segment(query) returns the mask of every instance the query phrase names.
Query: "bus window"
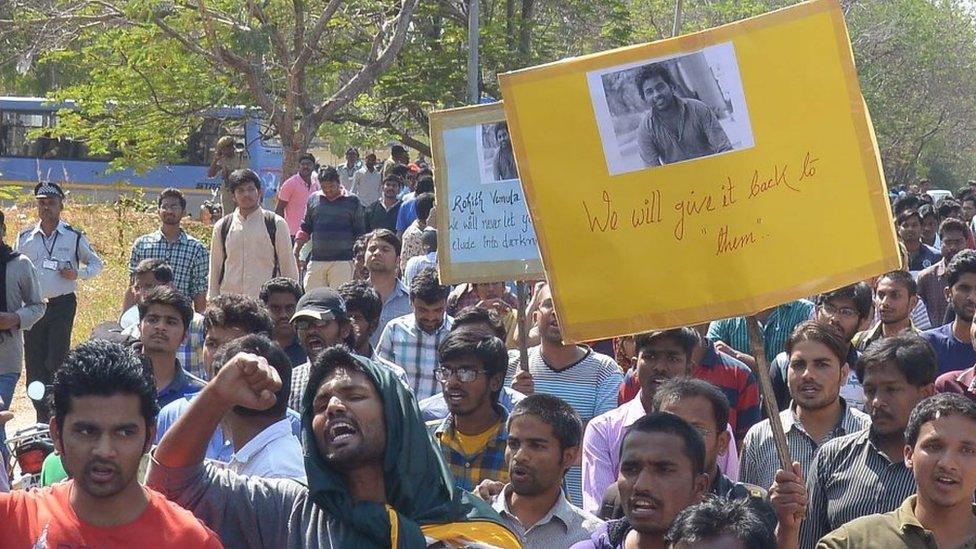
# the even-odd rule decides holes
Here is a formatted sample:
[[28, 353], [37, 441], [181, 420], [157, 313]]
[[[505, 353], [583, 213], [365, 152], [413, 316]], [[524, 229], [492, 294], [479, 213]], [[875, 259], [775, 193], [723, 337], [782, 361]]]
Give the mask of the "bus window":
[[212, 161], [217, 140], [224, 135], [232, 135], [238, 143], [242, 145], [244, 138], [244, 128], [241, 120], [233, 119], [206, 118], [198, 129], [190, 133], [185, 151], [181, 154], [182, 164], [208, 166]]
[[276, 129], [267, 118], [263, 117], [258, 118], [259, 126], [259, 137], [263, 146], [280, 148], [282, 145], [279, 134]]
[[31, 138], [31, 133], [42, 129], [55, 127], [57, 120], [57, 114], [50, 112], [18, 112], [9, 110], [0, 113], [0, 156], [41, 158], [46, 159], [85, 160], [91, 159], [106, 160], [104, 156], [90, 156], [85, 142], [61, 137], [52, 137], [46, 134]]

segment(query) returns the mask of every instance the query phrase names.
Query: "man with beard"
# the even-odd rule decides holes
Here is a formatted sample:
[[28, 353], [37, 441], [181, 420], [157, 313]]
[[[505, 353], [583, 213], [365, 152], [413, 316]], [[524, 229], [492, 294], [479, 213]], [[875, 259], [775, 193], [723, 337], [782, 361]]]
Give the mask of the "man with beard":
[[378, 344], [380, 336], [389, 322], [395, 318], [410, 314], [412, 310], [410, 294], [410, 289], [398, 277], [399, 258], [401, 251], [401, 241], [394, 232], [384, 229], [376, 229], [367, 235], [367, 244], [365, 256], [365, 265], [368, 271], [368, 281], [381, 297], [383, 305], [378, 327], [369, 340], [374, 347]]
[[376, 357], [402, 367], [406, 372], [409, 385], [419, 401], [438, 392], [438, 383], [435, 373], [438, 364], [437, 349], [450, 330], [453, 320], [445, 311], [450, 288], [440, 283], [436, 269], [424, 269], [411, 282], [410, 297], [413, 313], [391, 320], [384, 329], [376, 348]]
[[446, 465], [419, 418], [415, 399], [388, 369], [334, 346], [316, 357], [303, 403], [302, 432], [308, 486], [289, 480], [242, 477], [204, 462], [206, 443], [224, 413], [235, 405], [256, 409], [271, 407], [282, 384], [271, 367], [254, 355], [238, 354], [225, 365], [155, 450], [147, 482], [215, 528], [229, 547], [323, 548], [396, 547], [400, 548], [489, 546], [516, 548], [519, 542], [487, 504], [455, 489]]
[[[860, 353], [850, 342], [865, 325], [870, 317], [873, 297], [871, 289], [864, 281], [817, 296], [815, 320], [834, 327], [848, 343], [846, 360], [851, 372], [845, 385], [841, 387], [840, 394], [850, 406], [863, 410], [865, 400], [863, 388], [855, 372]], [[789, 356], [784, 352], [779, 354], [770, 366], [771, 379], [779, 411], [787, 409], [790, 402], [790, 395], [786, 380], [789, 362]]]
[[[517, 359], [510, 361], [508, 374], [506, 380], [512, 388], [524, 394], [551, 394], [567, 402], [576, 410], [584, 424], [596, 417], [611, 411], [616, 407], [616, 398], [623, 376], [615, 361], [610, 357], [596, 352], [588, 346], [563, 343], [560, 329], [554, 309], [552, 297], [548, 285], [543, 285], [537, 290], [536, 298], [539, 304], [534, 314], [535, 325], [540, 335], [540, 345], [528, 349], [528, 366], [523, 368]], [[573, 465], [566, 477], [567, 493], [570, 501], [592, 512], [592, 507], [584, 503], [582, 469]], [[595, 496], [598, 505], [606, 485]], [[616, 474], [616, 470], [611, 470], [610, 475]]]
[[439, 366], [434, 370], [450, 413], [445, 419], [427, 423], [444, 456], [459, 489], [470, 491], [484, 479], [509, 480], [505, 458], [508, 412], [497, 403], [508, 364], [508, 356], [504, 343], [498, 338], [482, 330], [461, 329], [450, 331], [437, 348]]
[[278, 277], [270, 280], [262, 286], [259, 297], [274, 321], [274, 329], [271, 335], [275, 341], [287, 355], [293, 367], [297, 367], [309, 360], [307, 354], [298, 337], [295, 328], [291, 323], [291, 319], [296, 310], [297, 304], [303, 295], [302, 289], [295, 280], [283, 277]]
[[73, 479], [47, 488], [0, 495], [0, 547], [86, 547], [135, 546], [220, 548], [221, 540], [188, 512], [155, 491], [141, 487], [136, 477], [140, 461], [151, 445], [155, 431], [156, 393], [151, 370], [130, 350], [106, 341], [90, 341], [75, 347], [55, 376], [51, 390], [52, 416], [49, 425], [53, 441]]
[[976, 536], [976, 508], [973, 504], [973, 494], [976, 489], [976, 404], [958, 395], [942, 394], [923, 400], [912, 412], [905, 434], [904, 456], [906, 466], [911, 469], [917, 485], [917, 493], [906, 498], [899, 508], [887, 513], [870, 515], [843, 525], [820, 540], [817, 547], [825, 549], [884, 547], [913, 547], [925, 548], [972, 547]]
[[[847, 344], [833, 327], [815, 321], [808, 321], [799, 325], [787, 340], [787, 349], [790, 359], [787, 381], [793, 401], [789, 408], [780, 413], [792, 460], [800, 463], [803, 471], [808, 471], [816, 450], [827, 441], [868, 427], [870, 420], [866, 414], [849, 406], [839, 395], [840, 388], [846, 381], [849, 371], [846, 361]], [[747, 435], [741, 457], [739, 481], [763, 487], [771, 487], [779, 464], [770, 424], [767, 418], [753, 427]]]
[[[620, 445], [626, 431], [635, 421], [654, 410], [654, 400], [659, 387], [675, 378], [686, 377], [691, 373], [691, 356], [698, 343], [698, 335], [690, 327], [652, 332], [638, 335], [635, 341], [635, 349], [637, 353], [637, 375], [642, 389], [632, 401], [596, 417], [589, 422], [584, 432], [582, 463], [583, 508], [592, 513], [598, 513], [606, 500], [605, 493], [618, 476], [620, 460]], [[731, 431], [727, 424], [728, 414], [728, 403], [725, 399], [725, 411], [724, 418], [722, 429], [714, 431], [713, 436], [720, 437], [721, 451], [716, 451], [715, 459], [721, 461], [720, 468], [735, 478], [738, 472], [738, 456]]]
[[976, 251], [967, 249], [960, 252], [949, 263], [946, 274], [948, 287], [946, 291], [946, 296], [955, 314], [955, 320], [943, 326], [923, 332], [922, 336], [932, 347], [935, 352], [940, 373], [965, 369], [976, 363], [976, 351], [973, 346], [970, 333], [974, 315], [976, 311]]
[[858, 351], [863, 351], [872, 343], [880, 339], [893, 336], [905, 331], [918, 332], [912, 323], [911, 314], [918, 300], [916, 282], [907, 271], [897, 270], [885, 274], [878, 277], [875, 292], [874, 304], [880, 321], [871, 329], [857, 333], [850, 342]]
[[525, 549], [562, 549], [589, 538], [604, 521], [569, 503], [562, 488], [563, 479], [571, 464], [578, 460], [582, 433], [582, 424], [576, 411], [565, 402], [555, 396], [539, 394], [528, 397], [515, 406], [508, 420], [508, 439], [505, 454], [510, 481], [492, 500], [492, 505], [507, 526], [519, 535]]
[[129, 264], [130, 286], [124, 297], [123, 311], [136, 304], [138, 297], [133, 290], [136, 280], [137, 268], [141, 262], [147, 259], [160, 259], [169, 264], [173, 272], [173, 285], [175, 289], [192, 300], [196, 311], [202, 313], [206, 306], [206, 297], [208, 284], [209, 253], [205, 245], [182, 229], [181, 222], [186, 213], [186, 199], [180, 190], [173, 188], [167, 188], [160, 193], [157, 202], [160, 226], [157, 231], [138, 237], [133, 244], [130, 255]]
[[948, 287], [946, 268], [948, 264], [958, 252], [967, 247], [967, 229], [964, 223], [956, 219], [948, 218], [939, 227], [938, 234], [941, 241], [941, 250], [942, 259], [937, 263], [923, 270], [919, 275], [917, 281], [918, 295], [925, 304], [932, 326], [939, 326], [945, 323], [949, 303], [945, 293]]
[[500, 122], [494, 126], [494, 134], [498, 148], [496, 155], [493, 162], [493, 172], [495, 181], [518, 179], [518, 175], [517, 168], [515, 163], [514, 154], [507, 122]]
[[327, 348], [336, 345], [345, 345], [351, 347], [353, 342], [353, 331], [344, 302], [336, 291], [327, 287], [320, 287], [308, 292], [298, 301], [295, 312], [290, 319], [293, 326], [303, 347], [307, 352], [308, 360], [294, 369], [292, 373], [291, 388], [288, 406], [295, 410], [301, 410], [301, 399], [308, 382], [311, 365], [317, 355]]
[[382, 195], [377, 199], [369, 203], [366, 207], [365, 219], [366, 223], [366, 230], [371, 231], [378, 229], [396, 230], [396, 220], [402, 204], [398, 196], [403, 183], [401, 179], [393, 175], [385, 177], [382, 184]]
[[642, 119], [637, 129], [638, 143], [640, 155], [646, 166], [658, 166], [733, 150], [732, 146], [722, 126], [710, 108], [704, 103], [695, 99], [680, 97], [675, 93], [677, 87], [667, 66], [662, 63], [654, 63], [640, 68], [637, 73], [636, 82], [641, 99], [647, 103], [649, 110]]
[[676, 516], [686, 507], [698, 503], [707, 492], [708, 476], [705, 470], [705, 449], [700, 435], [692, 426], [677, 416], [664, 412], [652, 412], [636, 421], [626, 433], [622, 442], [620, 458], [621, 465], [617, 482], [626, 518], [608, 522], [594, 533], [590, 539], [575, 544], [572, 549], [620, 549], [642, 547], [664, 547], [664, 537]]
[[[857, 368], [868, 398], [866, 409], [873, 421], [867, 429], [831, 440], [819, 449], [807, 474], [806, 489], [809, 499], [806, 518], [800, 527], [800, 547], [813, 547], [823, 535], [859, 517], [875, 513], [885, 513], [896, 509], [916, 488], [912, 473], [904, 464], [905, 429], [912, 411], [919, 402], [933, 394], [936, 366], [934, 354], [921, 338], [909, 333], [878, 341], [863, 354]], [[779, 493], [802, 493], [802, 486], [786, 486], [791, 482], [802, 484], [803, 480], [789, 472], [779, 471], [773, 490]], [[780, 527], [781, 540], [792, 521], [787, 520]]]

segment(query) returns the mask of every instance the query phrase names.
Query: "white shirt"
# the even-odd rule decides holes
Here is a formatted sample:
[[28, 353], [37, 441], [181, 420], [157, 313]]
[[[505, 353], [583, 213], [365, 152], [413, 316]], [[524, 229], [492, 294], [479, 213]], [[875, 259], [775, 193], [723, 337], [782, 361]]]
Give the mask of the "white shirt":
[[269, 478], [290, 478], [305, 482], [306, 478], [302, 448], [299, 440], [292, 432], [291, 421], [286, 417], [264, 429], [232, 455], [225, 467], [239, 474]]
[[381, 181], [382, 177], [379, 166], [375, 166], [373, 172], [369, 172], [365, 166], [353, 175], [350, 192], [357, 195], [365, 208], [380, 198], [381, 194]]

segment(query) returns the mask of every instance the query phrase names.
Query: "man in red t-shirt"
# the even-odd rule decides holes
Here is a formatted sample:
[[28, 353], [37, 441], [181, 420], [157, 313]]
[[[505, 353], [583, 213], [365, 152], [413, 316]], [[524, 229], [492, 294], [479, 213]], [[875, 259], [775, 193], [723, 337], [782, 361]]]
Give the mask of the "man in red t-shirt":
[[0, 547], [37, 547], [65, 549], [134, 546], [145, 548], [191, 547], [198, 548], [222, 548], [218, 537], [189, 512], [170, 502], [161, 494], [140, 485], [137, 476], [140, 461], [155, 438], [156, 389], [151, 369], [131, 350], [107, 341], [91, 341], [80, 345], [72, 351], [54, 378], [50, 426], [53, 442], [71, 479], [41, 490], [0, 494]]

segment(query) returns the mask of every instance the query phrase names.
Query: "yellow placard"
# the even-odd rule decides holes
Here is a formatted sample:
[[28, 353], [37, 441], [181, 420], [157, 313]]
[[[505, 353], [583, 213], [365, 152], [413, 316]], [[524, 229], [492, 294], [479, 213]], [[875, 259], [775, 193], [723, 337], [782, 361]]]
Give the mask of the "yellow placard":
[[435, 203], [438, 232], [438, 263], [440, 279], [446, 283], [534, 280], [545, 278], [534, 229], [526, 207], [526, 201], [518, 176], [503, 107], [499, 103], [430, 112], [429, 117], [437, 199]]
[[565, 340], [581, 341], [691, 324], [751, 313], [858, 281], [900, 267], [897, 247], [877, 145], [860, 91], [842, 11], [836, 0], [817, 0], [703, 32], [499, 75], [504, 104], [522, 180]]

